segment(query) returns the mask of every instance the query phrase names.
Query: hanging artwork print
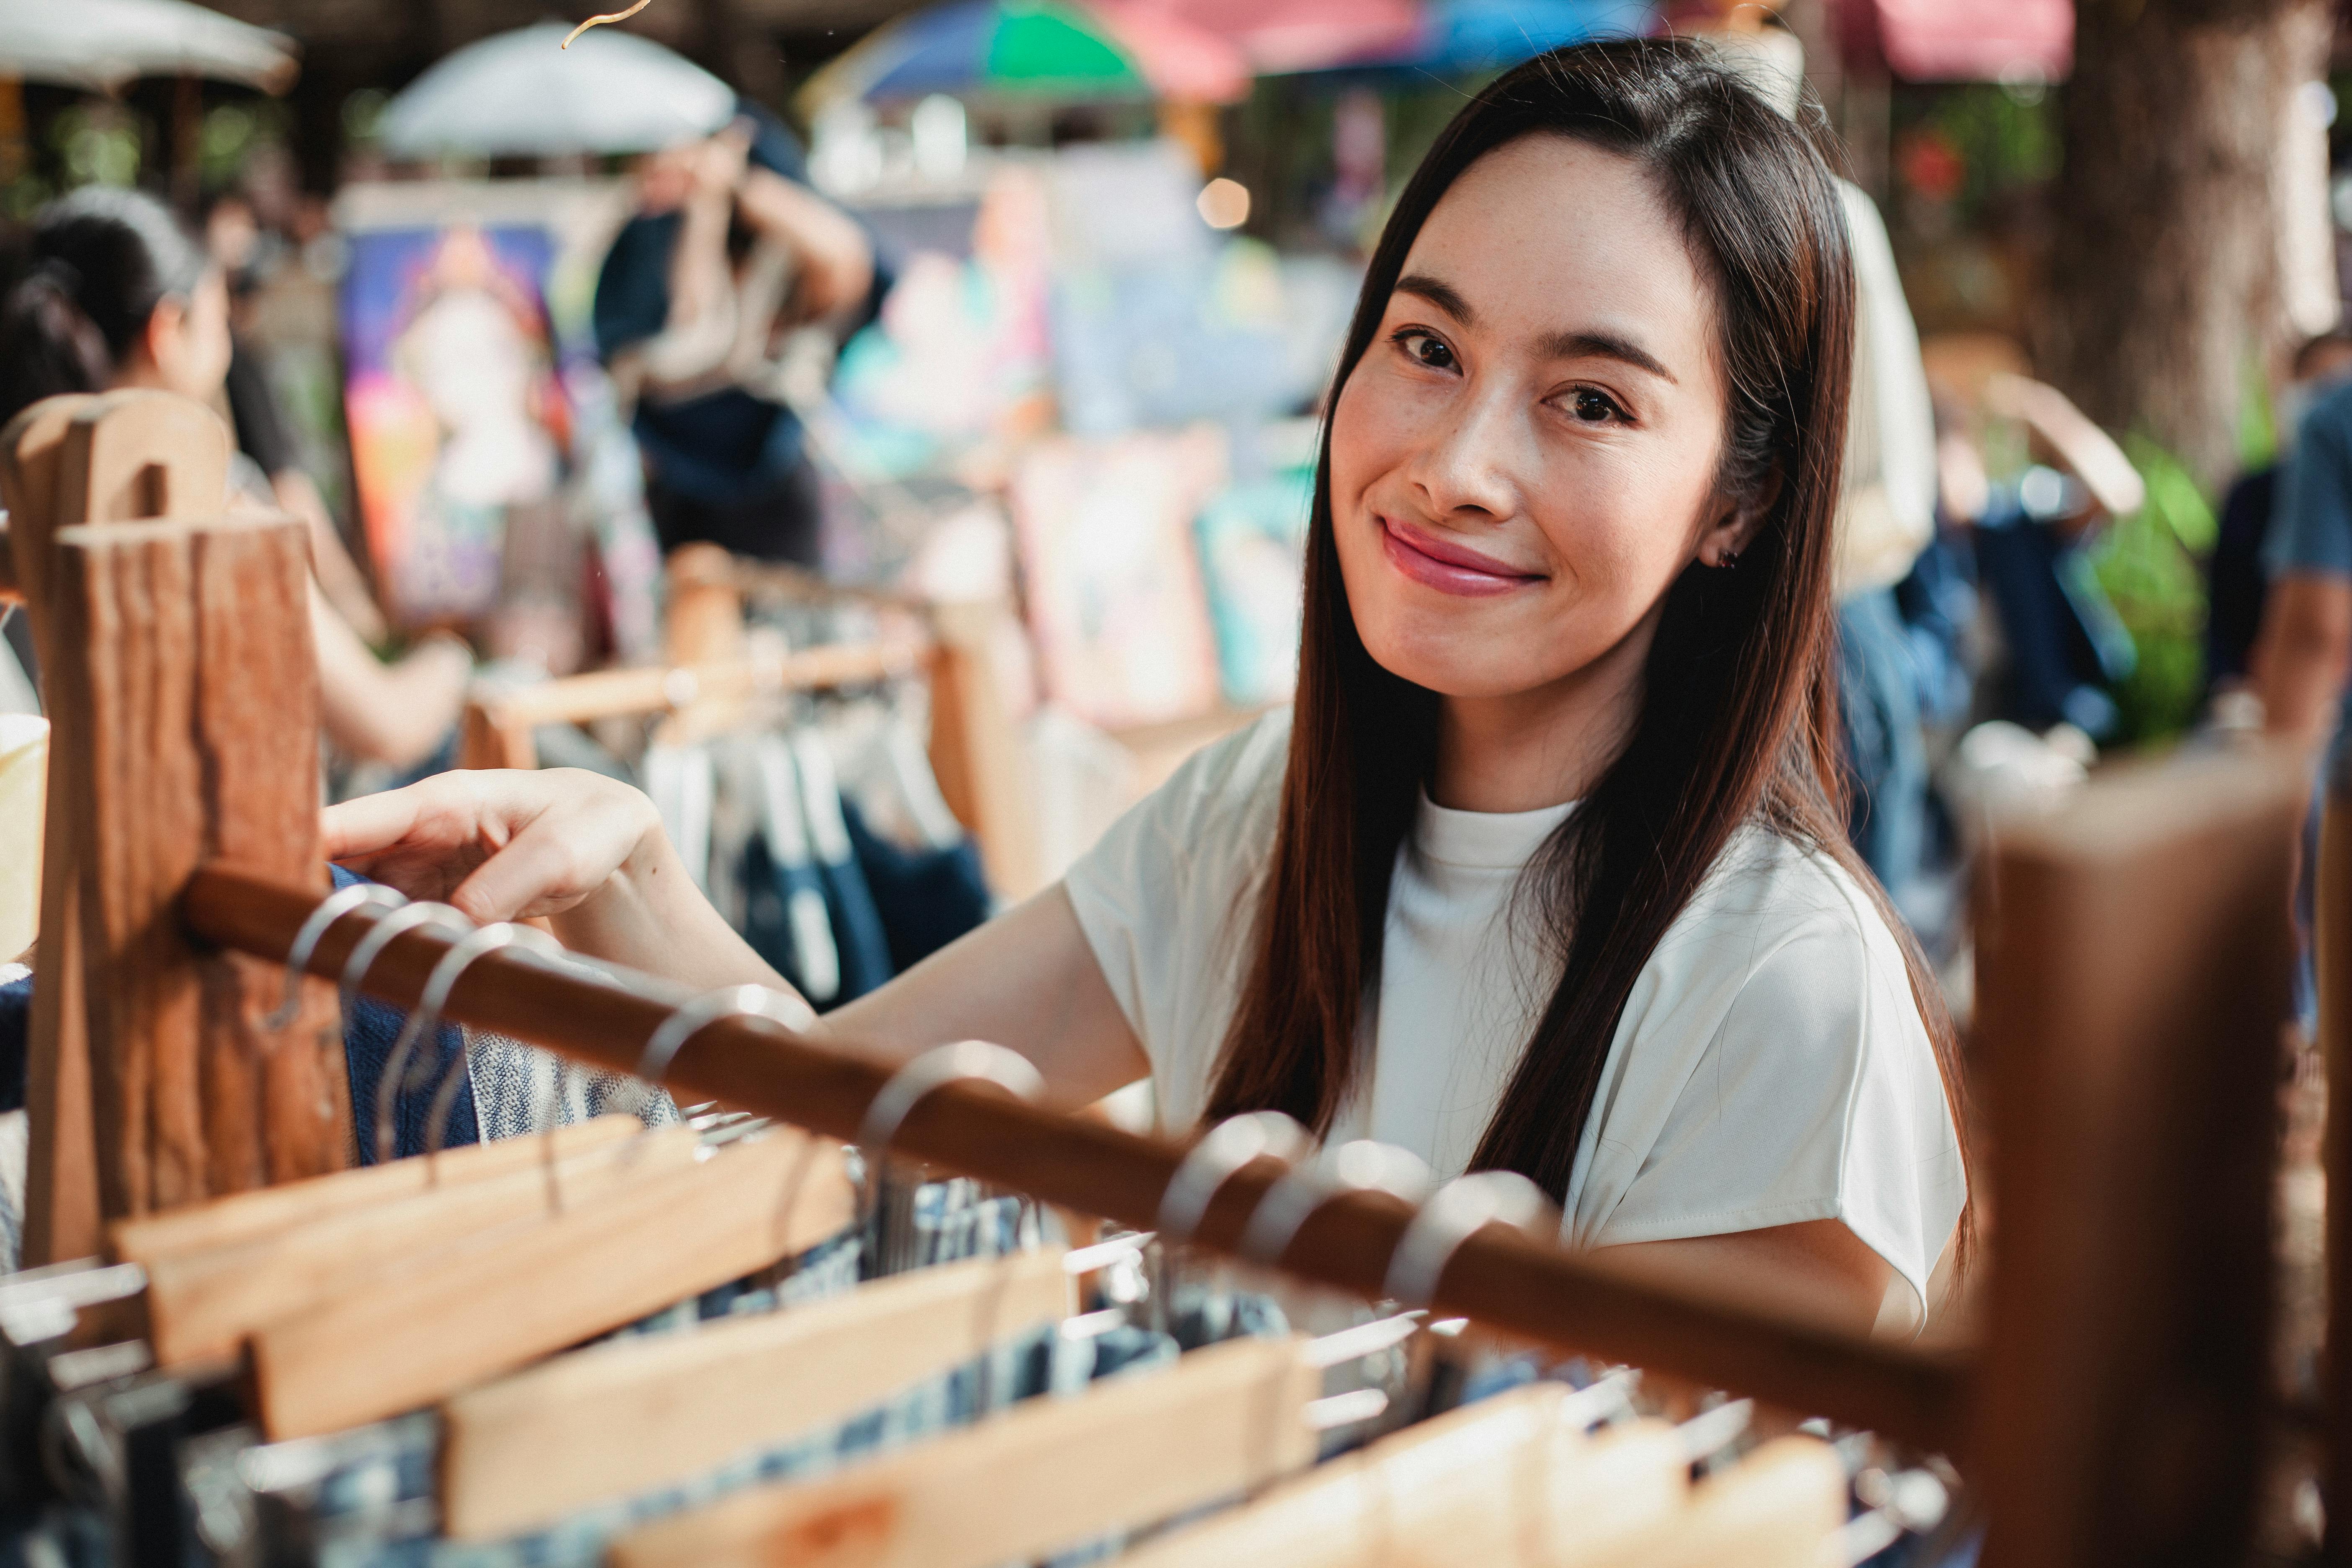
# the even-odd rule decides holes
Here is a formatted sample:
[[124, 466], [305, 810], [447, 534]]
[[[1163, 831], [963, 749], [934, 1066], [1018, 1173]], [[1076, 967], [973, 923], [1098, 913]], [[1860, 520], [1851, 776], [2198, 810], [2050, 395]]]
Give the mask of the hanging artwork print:
[[361, 509], [378, 575], [395, 616], [407, 626], [471, 619], [496, 605], [509, 530], [529, 527], [556, 504], [567, 415], [554, 361], [543, 290], [556, 246], [544, 229], [459, 224], [442, 228], [387, 229], [355, 234], [344, 289], [348, 413]]

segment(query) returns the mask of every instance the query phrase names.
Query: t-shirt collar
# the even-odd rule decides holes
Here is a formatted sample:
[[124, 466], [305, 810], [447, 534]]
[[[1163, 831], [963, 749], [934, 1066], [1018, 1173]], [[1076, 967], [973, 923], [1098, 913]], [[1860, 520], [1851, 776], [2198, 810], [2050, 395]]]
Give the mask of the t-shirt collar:
[[1478, 813], [1444, 807], [1432, 802], [1424, 791], [1420, 797], [1413, 845], [1419, 854], [1435, 862], [1464, 867], [1515, 870], [1523, 867], [1547, 839], [1575, 810], [1575, 802], [1517, 813]]

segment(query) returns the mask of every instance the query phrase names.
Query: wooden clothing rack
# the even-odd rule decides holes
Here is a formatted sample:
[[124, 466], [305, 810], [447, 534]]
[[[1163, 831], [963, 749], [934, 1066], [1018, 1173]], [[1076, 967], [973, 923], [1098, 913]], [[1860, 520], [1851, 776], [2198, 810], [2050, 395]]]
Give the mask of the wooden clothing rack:
[[[1568, 1250], [1496, 1225], [1471, 1235], [1442, 1271], [1433, 1307], [1507, 1334], [1730, 1389], [1954, 1458], [1988, 1521], [1990, 1568], [2134, 1568], [2236, 1562], [2252, 1538], [2266, 1433], [2276, 1024], [2285, 1009], [2292, 846], [2305, 786], [2292, 761], [2244, 753], [2191, 759], [2095, 784], [2063, 810], [1995, 833], [1980, 879], [1977, 1049], [1990, 1134], [1977, 1179], [1993, 1218], [1979, 1331], [1965, 1350], [1866, 1343], [1750, 1297], [1738, 1282]], [[315, 815], [315, 711], [299, 524], [203, 516], [226, 438], [194, 405], [128, 394], [39, 405], [0, 437], [0, 470], [56, 721], [35, 1046], [32, 1262], [99, 1251], [100, 1220], [149, 1214], [339, 1163], [352, 1145], [331, 986], [312, 979], [295, 1024], [268, 1029], [292, 942], [326, 889]], [[954, 1082], [916, 1102], [893, 1142], [903, 1153], [1091, 1215], [1150, 1228], [1184, 1148]], [[656, 979], [563, 973], [504, 950], [464, 969], [446, 1015], [625, 1072], [688, 997]], [[872, 1060], [768, 1022], [723, 1017], [688, 1037], [665, 1082], [834, 1138], [854, 1138], [891, 1074]], [[1370, 1192], [1333, 1196], [1299, 1226], [1280, 1266], [1299, 1279], [1375, 1298], [1413, 1210]], [[1262, 1158], [1219, 1188], [1195, 1232], [1200, 1245], [1229, 1253], [1282, 1167]], [[412, 1005], [450, 939], [414, 928], [393, 939], [366, 978], [370, 994]], [[359, 910], [330, 926], [306, 967], [333, 976], [377, 916]]]
[[598, 671], [469, 700], [463, 720], [458, 764], [466, 768], [536, 768], [540, 763], [534, 732], [542, 726], [666, 714], [675, 732], [690, 738], [731, 728], [753, 700], [790, 691], [836, 690], [919, 676], [927, 682], [930, 701], [929, 762], [946, 804], [976, 842], [994, 888], [1024, 889], [1033, 883], [1036, 838], [1012, 723], [992, 670], [991, 638], [997, 613], [987, 605], [918, 605], [897, 600], [879, 601], [905, 626], [871, 642], [762, 651], [746, 633], [746, 591], [775, 588], [813, 597], [805, 574], [738, 563], [718, 546], [697, 544], [673, 551], [665, 566], [669, 595], [665, 666]]

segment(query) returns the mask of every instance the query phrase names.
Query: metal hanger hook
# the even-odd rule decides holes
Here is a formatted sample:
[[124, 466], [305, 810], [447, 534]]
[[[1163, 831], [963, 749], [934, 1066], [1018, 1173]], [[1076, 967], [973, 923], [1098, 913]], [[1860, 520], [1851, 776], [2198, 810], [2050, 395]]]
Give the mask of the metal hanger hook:
[[375, 1157], [378, 1163], [391, 1160], [396, 1142], [394, 1117], [398, 1096], [404, 1086], [409, 1059], [419, 1039], [438, 1026], [448, 995], [457, 978], [478, 956], [513, 942], [517, 927], [501, 922], [471, 930], [459, 936], [431, 969], [415, 1007], [409, 1012], [385, 1061], [377, 1087], [373, 1125]]
[[1425, 1163], [1407, 1150], [1370, 1140], [1357, 1140], [1323, 1152], [1311, 1161], [1293, 1166], [1268, 1189], [1253, 1211], [1237, 1249], [1244, 1259], [1269, 1267], [1278, 1266], [1306, 1222], [1326, 1204], [1349, 1193], [1384, 1192], [1416, 1205], [1428, 1194], [1433, 1180]]
[[798, 1028], [806, 1022], [790, 997], [769, 988], [751, 984], [721, 987], [696, 996], [672, 1012], [648, 1038], [633, 1075], [650, 1088], [662, 1089], [676, 1057], [696, 1034], [722, 1018], [735, 1016], [763, 1018], [787, 1028]]
[[320, 942], [339, 919], [365, 906], [391, 910], [407, 904], [408, 900], [397, 891], [382, 884], [361, 882], [333, 890], [314, 909], [299, 930], [287, 955], [284, 994], [279, 1006], [261, 1021], [263, 1029], [273, 1031], [284, 1029], [294, 1022], [299, 1011], [300, 983]]
[[1294, 1165], [1313, 1145], [1312, 1136], [1297, 1121], [1277, 1110], [1259, 1110], [1230, 1117], [1207, 1132], [1186, 1154], [1163, 1191], [1158, 1211], [1157, 1229], [1164, 1247], [1176, 1247], [1189, 1243], [1218, 1192], [1234, 1174], [1264, 1154]]
[[1005, 1047], [976, 1039], [933, 1047], [901, 1066], [874, 1096], [863, 1115], [856, 1142], [865, 1165], [861, 1224], [870, 1227], [879, 1211], [884, 1164], [903, 1121], [923, 1100], [951, 1082], [977, 1080], [991, 1081], [1023, 1101], [1035, 1101], [1045, 1089], [1042, 1076], [1029, 1059]]
[[404, 904], [375, 919], [352, 950], [339, 978], [339, 985], [344, 993], [356, 994], [373, 965], [394, 939], [425, 924], [441, 923], [455, 926], [458, 931], [470, 931], [474, 926], [463, 912], [447, 904], [430, 901], [414, 901]]
[[1486, 1171], [1461, 1176], [1441, 1187], [1420, 1208], [1392, 1253], [1383, 1289], [1388, 1297], [1405, 1306], [1430, 1307], [1452, 1257], [1470, 1237], [1492, 1223], [1501, 1223], [1536, 1236], [1548, 1218], [1556, 1236], [1559, 1214], [1548, 1194], [1526, 1177], [1508, 1171]]

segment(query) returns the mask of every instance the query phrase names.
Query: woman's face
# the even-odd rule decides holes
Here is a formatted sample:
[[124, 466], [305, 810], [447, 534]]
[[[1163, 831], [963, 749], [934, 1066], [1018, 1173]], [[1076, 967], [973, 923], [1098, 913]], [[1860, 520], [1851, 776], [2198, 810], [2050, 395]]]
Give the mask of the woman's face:
[[1372, 658], [1395, 675], [1454, 699], [1504, 698], [1533, 693], [1605, 666], [1638, 672], [1667, 589], [1691, 561], [1739, 547], [1741, 523], [1713, 489], [1727, 408], [1714, 346], [1714, 301], [1669, 208], [1632, 161], [1578, 141], [1536, 134], [1501, 147], [1473, 164], [1440, 200], [1413, 244], [1375, 338], [1341, 393], [1331, 423], [1331, 505], [1339, 558], [1356, 626]]

